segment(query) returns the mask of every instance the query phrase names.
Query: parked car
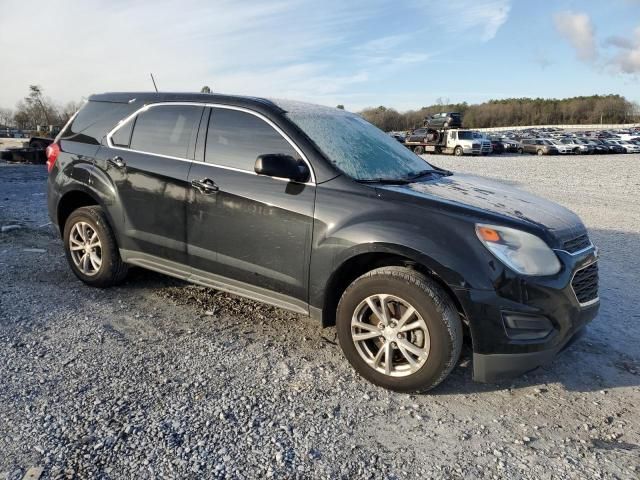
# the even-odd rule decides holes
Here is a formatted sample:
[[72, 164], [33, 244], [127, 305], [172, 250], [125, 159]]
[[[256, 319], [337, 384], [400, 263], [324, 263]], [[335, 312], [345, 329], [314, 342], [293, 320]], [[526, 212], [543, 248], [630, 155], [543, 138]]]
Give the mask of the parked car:
[[480, 143], [481, 155], [487, 155], [491, 153], [493, 149], [492, 148], [492, 143], [490, 139], [482, 133], [477, 131], [472, 131], [472, 135], [474, 139]]
[[514, 140], [510, 138], [503, 138], [500, 140], [504, 147], [505, 151], [513, 153], [518, 151], [518, 147], [519, 145], [518, 141]]
[[595, 149], [594, 147], [588, 139], [577, 137], [575, 140], [579, 143], [586, 146], [587, 148], [586, 154], [591, 154], [595, 153]]
[[625, 153], [639, 153], [640, 151], [640, 147], [628, 141], [622, 140], [609, 140], [609, 143], [618, 145], [622, 148], [622, 152]]
[[59, 229], [70, 268], [79, 279], [93, 287], [107, 287], [123, 282], [130, 264], [309, 315], [328, 325], [336, 325], [339, 343], [347, 359], [363, 377], [380, 386], [399, 391], [423, 391], [438, 385], [457, 364], [466, 331], [472, 343], [474, 379], [493, 382], [547, 363], [582, 331], [599, 309], [597, 253], [580, 218], [562, 206], [508, 186], [436, 168], [357, 115], [337, 109], [294, 102], [220, 95], [161, 93], [111, 93], [92, 96], [48, 148], [48, 214]]
[[609, 148], [605, 145], [600, 140], [596, 139], [584, 139], [582, 140], [586, 140], [588, 144], [592, 147], [593, 151], [592, 153], [598, 154], [602, 154], [609, 153]]
[[503, 143], [501, 141], [497, 140], [492, 140], [491, 142], [492, 148], [492, 152], [497, 154], [501, 154], [505, 152], [505, 147]]
[[555, 147], [559, 154], [573, 154], [573, 148], [557, 139], [551, 138], [549, 139], [544, 139], [546, 140], [554, 147]]
[[579, 154], [586, 154], [590, 152], [589, 146], [581, 142], [578, 138], [572, 137], [562, 138], [561, 142], [566, 145], [569, 145], [572, 149], [574, 153]]
[[519, 149], [519, 153], [525, 153], [536, 154], [540, 156], [545, 155], [553, 155], [559, 153], [557, 148], [551, 144], [548, 140], [542, 139], [523, 139], [520, 145]]
[[604, 140], [606, 141], [602, 141], [602, 144], [606, 146], [609, 150], [609, 153], [625, 153], [625, 149], [620, 145], [610, 140]]
[[434, 128], [462, 128], [462, 118], [460, 114], [455, 112], [448, 113], [444, 112], [428, 116], [425, 120], [425, 125]]
[[424, 142], [427, 136], [427, 128], [419, 128], [414, 130], [406, 137], [405, 141], [408, 142]]

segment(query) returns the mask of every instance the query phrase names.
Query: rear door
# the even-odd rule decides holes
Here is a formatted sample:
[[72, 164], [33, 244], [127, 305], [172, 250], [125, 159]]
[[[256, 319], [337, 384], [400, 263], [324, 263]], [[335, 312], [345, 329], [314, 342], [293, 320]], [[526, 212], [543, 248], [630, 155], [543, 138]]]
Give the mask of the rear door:
[[302, 309], [306, 308], [309, 265], [315, 196], [315, 182], [297, 183], [282, 179], [258, 175], [254, 171], [255, 159], [262, 154], [286, 154], [304, 161], [300, 151], [266, 118], [245, 109], [226, 107], [214, 107], [211, 112], [207, 132], [204, 164], [195, 163], [188, 180], [214, 186], [212, 191], [194, 191], [195, 199], [189, 205], [188, 225], [189, 257], [194, 276], [220, 275], [238, 286], [259, 292], [262, 288], [280, 294], [289, 302], [295, 302]]
[[124, 228], [120, 247], [137, 257], [148, 260], [153, 259], [138, 254], [142, 254], [187, 265], [186, 240], [186, 200], [190, 190], [188, 175], [192, 161], [196, 134], [204, 108], [198, 105], [160, 104], [149, 106], [120, 127], [108, 137], [108, 147], [104, 152], [102, 166], [110, 177], [117, 192], [116, 197], [121, 204]]

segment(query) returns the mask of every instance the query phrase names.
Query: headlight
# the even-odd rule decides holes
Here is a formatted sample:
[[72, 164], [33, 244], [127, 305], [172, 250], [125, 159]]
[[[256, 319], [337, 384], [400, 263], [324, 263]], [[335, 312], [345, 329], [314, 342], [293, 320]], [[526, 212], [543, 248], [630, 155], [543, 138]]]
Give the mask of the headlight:
[[482, 224], [476, 224], [476, 233], [481, 242], [488, 248], [491, 253], [507, 266], [520, 274], [541, 276], [557, 274], [560, 270], [561, 265], [556, 255], [542, 239], [526, 232], [507, 227]]

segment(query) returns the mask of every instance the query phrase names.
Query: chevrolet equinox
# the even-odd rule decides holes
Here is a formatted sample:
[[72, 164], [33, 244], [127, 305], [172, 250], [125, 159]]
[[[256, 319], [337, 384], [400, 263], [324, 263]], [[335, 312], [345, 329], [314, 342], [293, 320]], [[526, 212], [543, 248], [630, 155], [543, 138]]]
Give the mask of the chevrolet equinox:
[[345, 357], [363, 377], [382, 387], [400, 391], [425, 391], [439, 384], [457, 364], [465, 337], [473, 350], [473, 379], [492, 382], [545, 365], [578, 335], [599, 309], [597, 253], [580, 218], [561, 206], [493, 181], [436, 168], [355, 114], [336, 109], [297, 102], [208, 94], [146, 93], [110, 93], [91, 96], [47, 150], [49, 215], [59, 228], [70, 268], [78, 278], [90, 286], [107, 287], [122, 282], [131, 264], [308, 315], [327, 326], [334, 325]]

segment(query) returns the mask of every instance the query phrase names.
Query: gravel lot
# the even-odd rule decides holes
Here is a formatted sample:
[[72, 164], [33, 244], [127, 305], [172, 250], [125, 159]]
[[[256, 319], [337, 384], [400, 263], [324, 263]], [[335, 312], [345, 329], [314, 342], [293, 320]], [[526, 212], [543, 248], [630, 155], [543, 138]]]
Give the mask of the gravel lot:
[[137, 269], [122, 287], [106, 290], [89, 289], [75, 279], [67, 266], [57, 234], [47, 223], [44, 166], [0, 166], [0, 226], [21, 225], [0, 235], [0, 478], [22, 479], [30, 467], [42, 467], [42, 478], [341, 478], [638, 478], [640, 474], [640, 309], [637, 305], [640, 243], [640, 155], [621, 155], [590, 157], [424, 157], [443, 167], [498, 179], [560, 202], [580, 214], [601, 250], [601, 312], [586, 337], [560, 356], [552, 366], [499, 386], [472, 383], [468, 349], [449, 379], [429, 395], [412, 396], [379, 390], [357, 376], [342, 357], [332, 329], [322, 330], [314, 320]]

